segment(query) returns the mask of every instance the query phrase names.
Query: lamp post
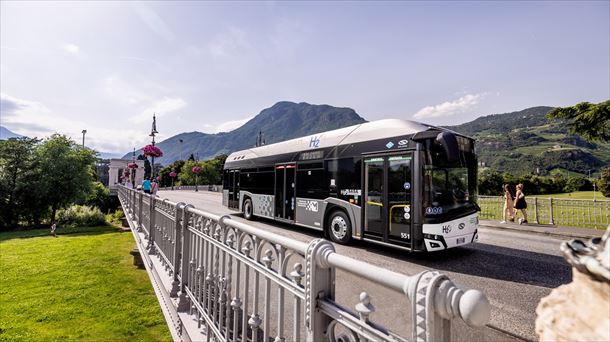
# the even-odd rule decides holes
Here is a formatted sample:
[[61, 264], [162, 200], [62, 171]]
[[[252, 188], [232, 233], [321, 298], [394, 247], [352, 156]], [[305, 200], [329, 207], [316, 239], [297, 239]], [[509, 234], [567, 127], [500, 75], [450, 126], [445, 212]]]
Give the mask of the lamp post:
[[82, 140], [82, 146], [84, 149], [85, 145], [85, 135], [87, 132], [87, 130], [82, 130], [83, 137]]
[[[155, 134], [159, 133], [158, 132], [156, 129], [156, 117], [154, 112], [153, 117], [153, 121], [150, 135], [148, 135], [152, 137], [152, 146], [155, 146]], [[151, 156], [151, 178], [155, 179], [154, 178], [154, 163], [155, 157], [153, 156]]]
[[183, 139], [179, 139], [180, 147], [180, 160], [183, 160]]

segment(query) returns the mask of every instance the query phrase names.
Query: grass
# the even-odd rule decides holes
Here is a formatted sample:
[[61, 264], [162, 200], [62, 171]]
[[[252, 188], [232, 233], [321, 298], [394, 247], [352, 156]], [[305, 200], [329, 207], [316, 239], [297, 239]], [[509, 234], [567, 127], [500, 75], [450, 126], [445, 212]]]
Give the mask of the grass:
[[134, 243], [131, 233], [119, 233], [113, 226], [64, 229], [58, 227], [59, 238], [50, 237], [48, 229], [0, 233], [0, 341], [54, 341], [58, 340], [101, 341], [172, 341], [146, 271], [134, 268], [129, 251], [133, 249]]

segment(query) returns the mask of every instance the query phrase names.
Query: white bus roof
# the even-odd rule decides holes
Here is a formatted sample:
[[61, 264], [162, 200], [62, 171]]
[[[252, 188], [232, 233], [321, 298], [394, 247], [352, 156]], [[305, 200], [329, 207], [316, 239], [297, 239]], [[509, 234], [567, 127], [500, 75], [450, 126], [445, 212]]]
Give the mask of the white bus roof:
[[281, 142], [276, 143], [234, 152], [227, 157], [227, 162], [246, 160], [275, 155], [311, 150], [315, 150], [339, 145], [343, 145], [379, 139], [403, 136], [407, 139], [415, 133], [427, 130], [435, 127], [415, 122], [396, 119], [387, 119], [369, 122], [334, 130], [314, 134]]

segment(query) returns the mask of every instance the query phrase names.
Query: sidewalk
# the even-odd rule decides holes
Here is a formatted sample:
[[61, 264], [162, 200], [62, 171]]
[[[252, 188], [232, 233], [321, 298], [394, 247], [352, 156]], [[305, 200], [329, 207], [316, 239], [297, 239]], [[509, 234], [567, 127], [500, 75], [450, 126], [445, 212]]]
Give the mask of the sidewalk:
[[596, 237], [601, 237], [605, 232], [606, 230], [582, 228], [566, 227], [550, 225], [543, 225], [530, 223], [521, 225], [514, 223], [510, 223], [500, 224], [500, 222], [495, 220], [480, 220], [479, 225], [483, 228], [487, 228], [499, 230], [507, 230], [556, 237], [564, 239], [576, 239], [587, 240]]

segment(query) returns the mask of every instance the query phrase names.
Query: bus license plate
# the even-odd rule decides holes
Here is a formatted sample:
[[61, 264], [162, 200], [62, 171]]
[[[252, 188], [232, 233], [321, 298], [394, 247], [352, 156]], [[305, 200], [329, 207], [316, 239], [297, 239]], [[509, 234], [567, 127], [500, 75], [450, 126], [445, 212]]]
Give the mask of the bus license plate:
[[465, 237], [460, 237], [462, 238], [457, 238], [456, 240], [456, 244], [464, 244], [465, 242]]

